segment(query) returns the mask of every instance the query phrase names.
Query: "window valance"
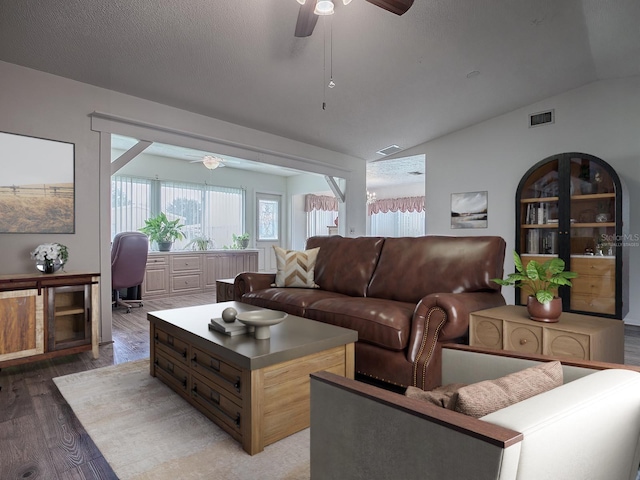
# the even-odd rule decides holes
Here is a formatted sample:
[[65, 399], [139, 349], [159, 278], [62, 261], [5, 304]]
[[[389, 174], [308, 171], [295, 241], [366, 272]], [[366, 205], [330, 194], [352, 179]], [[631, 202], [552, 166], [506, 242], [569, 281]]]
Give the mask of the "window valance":
[[384, 199], [379, 199], [368, 205], [368, 215], [380, 213], [396, 212], [399, 211], [404, 213], [409, 212], [423, 212], [425, 205], [425, 196], [418, 196], [414, 197], [408, 197]]
[[336, 198], [331, 196], [322, 196], [310, 194], [305, 195], [305, 212], [310, 212], [314, 210], [331, 211], [338, 211], [338, 202]]

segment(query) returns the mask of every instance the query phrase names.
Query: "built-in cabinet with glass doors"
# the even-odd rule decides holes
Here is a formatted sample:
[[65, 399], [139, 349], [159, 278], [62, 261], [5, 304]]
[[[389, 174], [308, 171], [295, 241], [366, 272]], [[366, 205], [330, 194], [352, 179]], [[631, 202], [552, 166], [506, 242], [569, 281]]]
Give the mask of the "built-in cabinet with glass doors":
[[[567, 269], [578, 273], [571, 288], [561, 287], [558, 293], [563, 299], [563, 310], [621, 319], [628, 311], [628, 245], [630, 240], [626, 228], [629, 222], [624, 220], [628, 215], [627, 199], [623, 184], [615, 171], [602, 159], [584, 153], [564, 153], [546, 158], [535, 165], [524, 175], [518, 187], [516, 197], [516, 250], [520, 254], [525, 265], [532, 259], [542, 263], [554, 257], [560, 257], [565, 261]], [[516, 303], [525, 304], [527, 293], [516, 289]]]

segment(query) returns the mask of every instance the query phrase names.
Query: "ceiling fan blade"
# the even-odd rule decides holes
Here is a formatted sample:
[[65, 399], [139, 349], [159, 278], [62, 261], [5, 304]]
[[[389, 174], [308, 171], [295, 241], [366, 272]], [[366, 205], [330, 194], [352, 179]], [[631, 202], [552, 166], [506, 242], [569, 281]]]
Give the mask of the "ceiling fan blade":
[[316, 2], [311, 0], [300, 6], [295, 31], [295, 37], [307, 37], [311, 35], [314, 29], [318, 19], [317, 15], [313, 13]]
[[402, 15], [407, 12], [414, 2], [414, 0], [365, 0], [370, 3], [386, 10], [397, 15]]

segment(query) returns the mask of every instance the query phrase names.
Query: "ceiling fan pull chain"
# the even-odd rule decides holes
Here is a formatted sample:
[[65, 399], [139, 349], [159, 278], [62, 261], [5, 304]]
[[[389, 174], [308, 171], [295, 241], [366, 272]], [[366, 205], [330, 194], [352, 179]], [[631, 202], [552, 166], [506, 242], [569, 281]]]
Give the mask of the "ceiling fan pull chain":
[[330, 47], [330, 58], [329, 56], [330, 62], [330, 81], [328, 85], [329, 88], [334, 88], [336, 84], [335, 83], [333, 79], [333, 64], [332, 60], [333, 54], [333, 44], [332, 40], [333, 34], [333, 30], [332, 21], [330, 20], [331, 24], [330, 25], [330, 41], [329, 39]]
[[322, 109], [326, 111], [326, 23], [323, 18], [322, 24], [323, 22], [323, 32], [324, 36], [323, 41], [323, 72], [322, 76], [323, 92], [323, 96]]

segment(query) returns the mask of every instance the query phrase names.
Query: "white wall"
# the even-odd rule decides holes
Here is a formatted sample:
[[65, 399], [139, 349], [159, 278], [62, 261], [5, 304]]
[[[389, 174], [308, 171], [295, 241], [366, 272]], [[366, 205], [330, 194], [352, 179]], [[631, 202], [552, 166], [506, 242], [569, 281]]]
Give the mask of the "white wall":
[[[501, 235], [507, 242], [506, 272], [514, 271], [510, 253], [515, 247], [515, 196], [518, 183], [527, 170], [537, 162], [551, 155], [564, 152], [582, 152], [600, 157], [611, 165], [625, 182], [629, 190], [630, 218], [629, 233], [640, 234], [640, 211], [637, 207], [640, 201], [640, 77], [597, 82], [559, 95], [418, 146], [402, 153], [403, 156], [420, 153], [426, 154], [427, 162], [426, 206], [430, 234], [468, 235]], [[450, 193], [488, 190], [489, 212], [488, 229], [450, 230]], [[634, 294], [640, 286], [640, 246], [630, 247], [630, 308], [625, 322], [640, 325], [640, 297]], [[542, 111], [555, 108], [555, 124], [528, 129], [528, 114]], [[504, 290], [507, 301], [513, 302], [513, 290]]]
[[[111, 319], [110, 306], [109, 220], [104, 212], [108, 211], [108, 179], [100, 179], [110, 167], [99, 162], [111, 162], [108, 154], [100, 143], [100, 134], [92, 129], [92, 112], [101, 112], [170, 129], [173, 133], [159, 132], [166, 138], [179, 136], [174, 132], [189, 132], [204, 138], [221, 139], [239, 146], [252, 147], [253, 160], [271, 163], [300, 170], [346, 177], [349, 182], [349, 196], [362, 199], [365, 194], [365, 162], [359, 159], [274, 135], [85, 84], [4, 62], [0, 62], [0, 131], [23, 134], [75, 143], [76, 220], [76, 233], [67, 235], [37, 234], [0, 234], [0, 243], [3, 253], [0, 274], [9, 274], [33, 272], [34, 266], [28, 253], [39, 244], [48, 241], [58, 241], [68, 246], [70, 253], [68, 269], [102, 273], [102, 338], [109, 340]], [[354, 202], [348, 217], [355, 234], [365, 234], [364, 208]], [[133, 123], [128, 131], [135, 131], [136, 127]]]

